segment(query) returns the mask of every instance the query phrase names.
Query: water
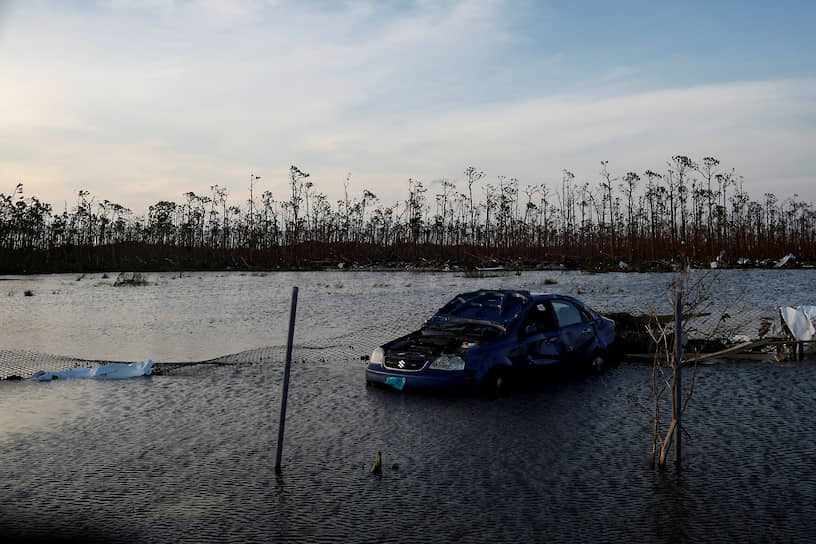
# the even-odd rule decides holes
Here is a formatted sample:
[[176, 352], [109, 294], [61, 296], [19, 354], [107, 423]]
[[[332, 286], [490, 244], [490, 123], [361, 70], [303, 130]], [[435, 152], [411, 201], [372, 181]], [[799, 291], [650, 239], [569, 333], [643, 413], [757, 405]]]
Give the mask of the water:
[[[219, 273], [149, 274], [147, 287], [113, 287], [115, 277], [65, 275], [0, 277], [0, 348], [30, 350], [91, 359], [130, 361], [151, 358], [155, 361], [197, 361], [250, 349], [285, 344], [292, 285], [301, 287], [296, 342], [308, 344], [374, 327], [384, 334], [414, 328], [457, 293], [480, 288], [512, 288], [573, 294], [600, 311], [628, 311], [647, 314], [653, 305], [661, 312], [672, 312], [666, 285], [674, 275], [625, 273], [593, 274], [553, 271], [510, 273], [483, 278], [469, 278], [457, 273], [349, 272], [265, 273]], [[713, 281], [712, 298], [737, 320], [741, 313], [772, 316], [776, 305], [814, 304], [816, 285], [816, 270], [728, 270], [717, 274], [705, 273]], [[30, 289], [35, 296], [23, 296]]]
[[[196, 360], [284, 343], [291, 285], [301, 286], [295, 349], [281, 476], [273, 471], [282, 367], [262, 361], [117, 382], [0, 382], [0, 533], [6, 540], [154, 542], [417, 542], [601, 541], [616, 542], [754, 541], [809, 542], [816, 536], [816, 476], [813, 472], [816, 366], [808, 362], [778, 365], [738, 363], [700, 368], [687, 419], [683, 472], [656, 472], [647, 466], [651, 440], [649, 368], [625, 364], [601, 376], [579, 376], [493, 400], [472, 396], [433, 395], [365, 388], [360, 354], [399, 331], [410, 329], [459, 290], [502, 286], [575, 293], [597, 309], [636, 309], [653, 302], [669, 306], [663, 288], [670, 276], [542, 272], [477, 279], [441, 274], [335, 272], [256, 276], [235, 274], [150, 275], [150, 287], [115, 288], [99, 278], [68, 276], [27, 277], [0, 282], [2, 291], [14, 291], [0, 310], [3, 347], [117, 360]], [[721, 278], [721, 292], [738, 294], [746, 306], [813, 302], [813, 271], [730, 271]], [[384, 454], [383, 476], [368, 472], [378, 450]]]

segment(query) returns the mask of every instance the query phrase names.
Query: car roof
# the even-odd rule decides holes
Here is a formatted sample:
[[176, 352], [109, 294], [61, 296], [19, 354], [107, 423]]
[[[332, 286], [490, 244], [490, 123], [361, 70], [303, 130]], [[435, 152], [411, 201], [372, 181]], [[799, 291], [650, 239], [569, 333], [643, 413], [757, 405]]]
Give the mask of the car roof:
[[563, 299], [577, 304], [587, 309], [592, 310], [587, 304], [576, 298], [570, 295], [548, 292], [531, 292], [527, 290], [493, 289], [482, 289], [480, 290], [461, 294], [454, 298], [471, 296], [492, 294], [497, 296], [500, 295], [519, 297], [527, 301], [538, 302], [555, 299]]
[[443, 322], [459, 322], [463, 321], [487, 323], [498, 325], [503, 329], [507, 329], [532, 304], [541, 302], [545, 300], [558, 299], [569, 300], [587, 309], [586, 305], [571, 296], [552, 293], [531, 293], [525, 290], [485, 289], [463, 293], [456, 296], [436, 312], [431, 318], [426, 321], [425, 325], [432, 325]]
[[556, 298], [560, 298], [567, 299], [573, 301], [578, 301], [573, 296], [568, 295], [553, 293], [546, 293], [534, 292], [529, 294], [533, 299], [538, 300], [547, 300]]
[[581, 301], [569, 295], [549, 292], [532, 292], [528, 290], [518, 289], [480, 289], [476, 291], [461, 293], [455, 296], [452, 301], [460, 298], [469, 299], [481, 296], [490, 295], [499, 296], [499, 295], [519, 297], [523, 299], [539, 301], [560, 298], [580, 303], [585, 306]]

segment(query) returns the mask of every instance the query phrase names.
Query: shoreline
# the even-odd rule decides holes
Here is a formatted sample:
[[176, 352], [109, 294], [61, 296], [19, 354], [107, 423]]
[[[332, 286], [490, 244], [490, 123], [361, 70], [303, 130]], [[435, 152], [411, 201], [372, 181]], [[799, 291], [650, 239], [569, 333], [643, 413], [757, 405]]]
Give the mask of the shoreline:
[[[221, 272], [308, 272], [331, 271], [410, 272], [459, 272], [475, 276], [530, 271], [578, 271], [586, 273], [637, 272], [644, 273], [667, 273], [678, 272], [683, 268], [680, 260], [634, 260], [627, 262], [622, 260], [603, 258], [574, 259], [566, 257], [537, 260], [510, 258], [468, 259], [430, 259], [358, 260], [332, 256], [319, 259], [304, 259], [298, 263], [281, 261], [273, 263], [265, 259], [249, 260], [239, 255], [229, 255], [229, 259], [221, 258], [210, 261], [198, 259], [142, 258], [120, 258], [110, 262], [106, 259], [94, 259], [78, 262], [57, 262], [47, 259], [43, 262], [34, 262], [30, 259], [6, 261], [0, 268], [0, 276], [21, 276], [44, 274], [142, 273]], [[719, 270], [730, 269], [751, 270], [762, 269], [767, 270], [814, 269], [816, 265], [808, 260], [791, 259], [781, 264], [779, 260], [767, 259], [746, 262], [710, 261], [698, 259], [690, 262], [691, 270]], [[0, 277], [0, 281], [11, 280]]]

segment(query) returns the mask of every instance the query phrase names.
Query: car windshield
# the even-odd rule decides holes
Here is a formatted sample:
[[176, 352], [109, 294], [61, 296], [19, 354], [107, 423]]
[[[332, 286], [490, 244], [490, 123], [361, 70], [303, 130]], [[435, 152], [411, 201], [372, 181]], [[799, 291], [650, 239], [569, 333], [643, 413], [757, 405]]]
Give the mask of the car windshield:
[[504, 328], [498, 324], [469, 321], [442, 321], [427, 325], [422, 330], [423, 334], [440, 334], [460, 336], [464, 338], [485, 340], [496, 338], [504, 333]]
[[449, 302], [439, 310], [429, 323], [435, 326], [437, 321], [472, 321], [486, 323], [496, 323], [507, 330], [509, 324], [517, 318], [528, 300], [526, 293], [518, 292], [484, 291], [461, 294]]

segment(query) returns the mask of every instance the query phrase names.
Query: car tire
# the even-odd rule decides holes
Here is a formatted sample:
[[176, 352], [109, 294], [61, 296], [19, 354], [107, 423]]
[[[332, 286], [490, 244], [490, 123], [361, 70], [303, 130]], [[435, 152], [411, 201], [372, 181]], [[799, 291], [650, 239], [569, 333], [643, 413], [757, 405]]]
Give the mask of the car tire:
[[497, 367], [492, 369], [485, 375], [480, 384], [481, 392], [489, 396], [503, 396], [510, 392], [512, 384], [510, 373], [508, 369], [503, 367]]
[[591, 358], [590, 363], [592, 370], [597, 373], [600, 373], [606, 370], [609, 366], [609, 361], [608, 356], [605, 352], [601, 351], [596, 351]]

